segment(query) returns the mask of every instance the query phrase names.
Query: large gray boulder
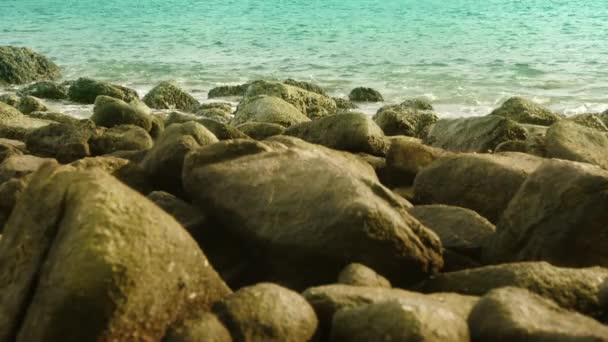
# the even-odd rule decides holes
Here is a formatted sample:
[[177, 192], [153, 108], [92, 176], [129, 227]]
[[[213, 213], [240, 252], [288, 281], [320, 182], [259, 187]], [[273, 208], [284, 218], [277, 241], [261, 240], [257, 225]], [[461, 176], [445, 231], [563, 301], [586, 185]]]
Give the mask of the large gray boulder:
[[560, 160], [550, 160], [545, 162], [532, 173], [521, 186], [506, 209], [497, 227], [497, 233], [492, 239], [488, 239], [483, 249], [484, 261], [491, 263], [542, 260], [560, 266], [582, 267], [591, 266], [608, 266], [608, 237], [604, 233], [608, 220], [608, 216], [605, 209], [608, 205], [608, 172], [593, 165]]
[[50, 165], [42, 168], [32, 176], [26, 189], [20, 196], [6, 225], [0, 247], [0, 305], [4, 313], [0, 316], [0, 340], [35, 341], [161, 340], [169, 323], [209, 309], [211, 304], [227, 295], [230, 291], [211, 266], [203, 253], [176, 221], [142, 196], [119, 182], [115, 178], [100, 170], [79, 171], [70, 166], [59, 167]]
[[109, 128], [120, 125], [133, 125], [141, 127], [149, 133], [152, 128], [152, 118], [150, 114], [150, 110], [145, 104], [138, 100], [134, 100], [129, 103], [123, 101], [109, 96], [99, 96], [95, 101], [94, 111], [91, 119], [96, 125]]
[[[238, 260], [248, 260], [254, 281], [259, 280], [264, 272], [271, 272], [266, 277], [298, 289], [335, 280], [335, 276], [346, 265], [355, 261], [368, 265], [398, 285], [410, 284], [442, 268], [441, 248], [438, 238], [407, 213], [408, 203], [380, 185], [372, 167], [351, 154], [335, 151], [288, 137], [273, 137], [263, 143], [240, 141], [210, 145], [190, 153], [184, 163], [183, 181], [185, 190], [210, 221], [210, 226], [221, 227], [214, 232], [231, 238], [234, 243], [239, 242], [241, 254], [253, 253], [254, 257], [243, 257]], [[231, 251], [223, 249], [219, 252], [224, 256]]]
[[248, 122], [258, 122], [279, 124], [286, 127], [300, 123], [310, 121], [310, 119], [303, 114], [294, 106], [278, 97], [261, 95], [260, 96], [248, 97], [241, 102], [237, 108], [233, 122], [236, 125]]
[[178, 109], [189, 112], [194, 112], [201, 104], [193, 97], [180, 88], [174, 83], [165, 81], [160, 83], [146, 94], [143, 100], [149, 107], [157, 109]]
[[389, 105], [379, 109], [373, 117], [373, 119], [384, 132], [387, 135], [391, 136], [398, 135], [402, 135], [425, 139], [431, 126], [438, 121], [438, 117], [433, 111], [416, 109], [410, 106], [396, 105]]
[[0, 46], [0, 84], [25, 84], [36, 81], [43, 80], [53, 80], [58, 79], [61, 75], [60, 68], [53, 62], [46, 57], [27, 48], [22, 48], [10, 46]]
[[339, 150], [368, 153], [374, 155], [384, 155], [386, 150], [386, 140], [383, 132], [370, 117], [362, 113], [345, 113], [325, 117], [308, 122], [302, 123], [289, 127], [284, 134], [302, 139], [306, 141]]
[[49, 99], [53, 99], [60, 100], [68, 98], [68, 91], [66, 87], [62, 85], [55, 82], [49, 81], [40, 81], [27, 86], [19, 90], [18, 94], [22, 96], [33, 96], [38, 98]]
[[546, 139], [547, 153], [548, 157], [590, 163], [608, 170], [608, 135], [595, 129], [582, 126], [573, 122], [567, 120], [563, 120], [551, 126], [547, 132]]
[[554, 302], [523, 289], [507, 287], [492, 291], [482, 298], [472, 311], [468, 321], [472, 341], [506, 341], [608, 341], [608, 327], [588, 317], [562, 308]]
[[483, 154], [461, 154], [443, 157], [437, 160], [421, 171], [417, 176], [414, 182], [414, 187], [416, 203], [423, 204], [443, 204], [464, 207], [475, 211], [492, 222], [496, 223], [521, 185], [532, 172], [543, 162], [542, 158], [520, 153], [511, 152], [493, 155]]
[[155, 183], [159, 189], [167, 191], [175, 195], [182, 195], [182, 172], [185, 156], [191, 151], [199, 147], [217, 142], [218, 140], [213, 134], [203, 126], [195, 122], [188, 122], [181, 124], [173, 124], [166, 128], [153, 147], [143, 160], [142, 165], [150, 177]]
[[560, 115], [556, 114], [536, 103], [526, 99], [518, 97], [512, 97], [506, 101], [498, 108], [491, 112], [491, 115], [501, 116], [523, 124], [528, 124], [549, 126], [563, 118]]
[[114, 98], [128, 102], [140, 98], [135, 90], [122, 86], [102, 81], [95, 80], [88, 78], [80, 78], [72, 83], [68, 91], [68, 97], [71, 101], [88, 104], [93, 104], [98, 96], [102, 95]]
[[525, 140], [528, 136], [526, 129], [516, 122], [506, 118], [495, 115], [489, 115], [482, 117], [476, 117], [452, 119], [441, 119], [434, 124], [430, 129], [425, 141], [429, 145], [456, 152], [475, 152], [484, 153], [494, 151], [498, 145], [506, 141], [513, 140]]
[[347, 341], [352, 342], [385, 341], [413, 341], [428, 342], [439, 341], [470, 342], [469, 331], [466, 319], [457, 315], [443, 305], [432, 300], [420, 299], [419, 302], [404, 300], [397, 300], [365, 305], [356, 308], [344, 309], [337, 312], [333, 318], [330, 341], [335, 342]]
[[245, 94], [246, 98], [254, 97], [260, 95], [274, 96], [280, 98], [289, 103], [306, 116], [312, 119], [334, 114], [336, 113], [337, 109], [336, 103], [332, 98], [309, 91], [303, 89], [298, 87], [276, 82], [257, 81], [250, 84]]
[[425, 292], [455, 292], [467, 295], [482, 296], [491, 290], [507, 286], [523, 288], [554, 301], [562, 307], [595, 317], [601, 317], [606, 314], [606, 308], [602, 306], [600, 295], [603, 283], [608, 279], [608, 269], [600, 267], [580, 268], [565, 268], [553, 266], [546, 262], [522, 262], [488, 266], [454, 272], [443, 273], [432, 277], [424, 282], [419, 289]]
[[293, 291], [271, 283], [263, 283], [242, 288], [233, 294], [217, 302], [213, 307], [213, 311], [230, 332], [235, 342], [257, 341], [282, 342], [302, 342], [314, 340], [317, 331], [318, 321], [313, 309], [307, 301], [299, 294]]

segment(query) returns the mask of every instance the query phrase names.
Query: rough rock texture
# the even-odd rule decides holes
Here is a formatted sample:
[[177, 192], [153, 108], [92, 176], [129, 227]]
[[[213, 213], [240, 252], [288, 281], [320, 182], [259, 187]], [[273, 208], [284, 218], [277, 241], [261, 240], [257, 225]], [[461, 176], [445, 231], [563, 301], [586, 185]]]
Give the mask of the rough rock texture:
[[352, 89], [349, 95], [349, 99], [354, 102], [380, 102], [384, 101], [382, 95], [376, 90], [371, 88], [361, 87], [356, 88]]
[[497, 225], [497, 234], [486, 242], [483, 251], [485, 261], [493, 263], [515, 261], [543, 260], [559, 266], [583, 267], [590, 266], [608, 266], [608, 237], [605, 233], [605, 228], [608, 223], [608, 213], [605, 209], [608, 205], [608, 172], [592, 165], [559, 160], [550, 160], [545, 162], [523, 183], [505, 211], [501, 220]]
[[4, 314], [0, 316], [0, 340], [36, 341], [159, 340], [170, 323], [201, 310], [207, 310], [213, 302], [227, 295], [230, 291], [218, 276], [196, 244], [174, 219], [137, 193], [100, 170], [78, 171], [71, 167], [45, 166], [33, 175], [26, 190], [20, 197], [6, 225], [0, 249], [0, 304]]
[[333, 315], [343, 309], [357, 308], [369, 304], [386, 302], [395, 300], [415, 304], [429, 305], [431, 302], [436, 305], [452, 312], [461, 318], [466, 319], [472, 309], [478, 301], [477, 297], [463, 295], [452, 293], [437, 293], [428, 295], [399, 289], [392, 289], [376, 287], [366, 287], [343, 285], [327, 285], [308, 289], [302, 294], [313, 307], [319, 320], [323, 334], [327, 334], [330, 329]]
[[83, 119], [79, 119], [73, 116], [57, 112], [51, 111], [35, 111], [30, 113], [24, 114], [31, 118], [53, 121], [59, 123], [72, 124], [76, 124], [80, 123]]
[[406, 186], [411, 186], [417, 174], [426, 167], [442, 156], [447, 155], [446, 151], [427, 146], [421, 143], [420, 140], [407, 137], [398, 136], [391, 139], [390, 146], [386, 155], [386, 161], [385, 165], [379, 172], [379, 177], [383, 184], [392, 188]]
[[89, 141], [95, 133], [95, 125], [90, 121], [83, 121], [82, 123], [76, 124], [66, 124], [58, 123], [39, 128], [29, 133], [26, 138], [26, 145], [29, 152], [38, 156], [55, 158], [61, 163], [68, 163], [91, 155]]
[[181, 321], [171, 326], [163, 339], [164, 342], [232, 342], [233, 340], [230, 334], [226, 328], [213, 313], [201, 313], [195, 317]]
[[590, 128], [584, 127], [568, 120], [563, 120], [551, 126], [547, 132], [546, 139], [548, 157], [570, 160], [589, 163], [608, 169], [608, 153], [606, 153], [608, 146], [608, 135], [597, 130]]
[[351, 109], [356, 109], [357, 105], [351, 101], [346, 99], [336, 97], [332, 97], [332, 98], [336, 104], [338, 110], [343, 110], [347, 111]]
[[504, 153], [495, 155], [477, 154], [462, 154], [443, 157], [432, 163], [418, 174], [414, 182], [416, 203], [425, 204], [443, 204], [464, 207], [475, 211], [492, 222], [496, 223], [521, 185], [532, 172], [543, 162], [542, 158], [520, 153]]
[[498, 108], [493, 111], [490, 115], [501, 116], [523, 124], [529, 124], [549, 126], [562, 118], [560, 115], [556, 114], [536, 103], [526, 99], [518, 97], [512, 97], [506, 101]]
[[373, 117], [373, 119], [384, 132], [387, 135], [391, 136], [398, 135], [402, 135], [420, 138], [426, 138], [431, 125], [438, 121], [438, 117], [434, 112], [427, 110], [421, 110], [409, 106], [397, 105], [389, 105], [379, 109]]
[[189, 112], [195, 111], [201, 105], [196, 99], [173, 83], [165, 81], [160, 83], [146, 94], [143, 100], [146, 104], [152, 108], [159, 109], [178, 109]]
[[571, 310], [575, 310], [590, 316], [599, 317], [606, 313], [606, 308], [602, 307], [600, 300], [601, 285], [608, 279], [608, 269], [599, 267], [583, 268], [562, 268], [553, 266], [545, 262], [523, 262], [521, 263], [510, 263], [493, 266], [487, 266], [455, 272], [443, 273], [435, 276], [424, 282], [420, 289], [425, 292], [455, 292], [463, 294], [481, 296], [494, 289], [508, 286], [524, 288], [539, 295], [553, 300], [561, 306]]
[[541, 297], [523, 289], [506, 287], [492, 291], [482, 298], [472, 311], [468, 320], [470, 328], [471, 340], [476, 341], [572, 341], [608, 341], [608, 327], [588, 317], [562, 308], [552, 301]]
[[309, 82], [299, 81], [292, 79], [288, 79], [284, 81], [282, 83], [293, 86], [312, 92], [319, 94], [319, 95], [328, 96], [328, 95], [323, 88], [315, 84]]
[[429, 205], [425, 206], [416, 206], [409, 209], [409, 212], [424, 225], [435, 232], [441, 240], [443, 247], [449, 249], [454, 252], [468, 256], [477, 259], [480, 257], [482, 245], [486, 239], [490, 237], [494, 234], [496, 229], [494, 225], [474, 211], [460, 207], [441, 205]]
[[404, 101], [399, 105], [402, 107], [407, 107], [420, 110], [427, 110], [431, 111], [434, 110], [433, 105], [432, 107], [431, 103], [424, 99], [420, 98], [412, 98], [414, 99], [409, 99]]
[[431, 127], [425, 142], [433, 147], [437, 147], [456, 152], [482, 152], [482, 153], [494, 151], [500, 143], [511, 140], [525, 140], [528, 136], [528, 132], [519, 124], [512, 120], [495, 115], [490, 115], [482, 117], [477, 117], [450, 119], [441, 119]]
[[150, 177], [160, 189], [178, 195], [182, 193], [182, 170], [185, 156], [189, 152], [201, 146], [213, 143], [218, 141], [216, 137], [208, 130], [203, 126], [195, 122], [189, 122], [181, 124], [173, 124], [166, 129], [156, 142], [154, 146], [146, 156], [142, 163], [144, 168]]
[[338, 276], [338, 283], [348, 285], [370, 287], [376, 287], [391, 288], [390, 281], [380, 275], [370, 268], [360, 263], [353, 263], [348, 265], [342, 270]]
[[306, 300], [299, 294], [290, 290], [271, 283], [262, 283], [253, 286], [242, 288], [230, 296], [216, 303], [213, 307], [213, 311], [229, 330], [235, 342], [257, 341], [296, 342], [313, 341], [316, 334], [318, 323], [314, 310]]
[[252, 122], [248, 122], [238, 125], [236, 128], [248, 136], [254, 139], [258, 140], [262, 140], [272, 136], [279, 135], [283, 134], [285, 131], [285, 127], [281, 125], [277, 124], [270, 123]]
[[326, 146], [334, 149], [352, 152], [359, 152], [368, 153], [374, 155], [384, 155], [386, 150], [386, 140], [382, 131], [368, 116], [362, 113], [345, 113], [325, 117], [311, 121], [291, 126], [285, 131], [285, 135], [297, 137], [309, 142]]
[[100, 155], [109, 154], [117, 151], [140, 150], [146, 150], [152, 148], [153, 144], [153, 140], [146, 130], [140, 127], [132, 125], [119, 125], [106, 130], [100, 136], [94, 136], [89, 143], [92, 155]]
[[152, 191], [149, 179], [141, 166], [135, 162], [125, 159], [112, 156], [101, 156], [97, 157], [91, 157], [80, 159], [69, 164], [78, 170], [87, 170], [98, 169], [110, 174], [131, 188], [138, 191], [142, 194], [146, 194]]
[[199, 108], [195, 114], [200, 117], [217, 121], [221, 123], [229, 123], [232, 118], [230, 111], [226, 111], [221, 108], [207, 108], [203, 109]]
[[433, 300], [421, 300], [417, 302], [393, 300], [386, 302], [365, 305], [355, 308], [341, 310], [336, 313], [333, 318], [330, 341], [340, 342], [344, 341], [355, 342], [382, 341], [411, 341], [430, 342], [439, 341], [470, 342], [469, 331], [466, 319], [457, 315], [440, 304], [436, 304]]
[[54, 160], [49, 158], [42, 158], [30, 155], [15, 155], [7, 158], [0, 164], [0, 184], [1, 184], [13, 178], [20, 178], [36, 171], [46, 162], [54, 162]]
[[141, 127], [148, 132], [150, 132], [152, 128], [152, 120], [149, 108], [139, 100], [134, 100], [129, 103], [127, 103], [121, 100], [107, 96], [99, 96], [95, 101], [94, 112], [91, 118], [97, 125], [110, 128], [119, 125], [133, 125]]
[[336, 113], [337, 109], [336, 103], [329, 97], [317, 94], [317, 93], [305, 90], [301, 88], [281, 83], [260, 81], [257, 81], [250, 84], [245, 95], [246, 98], [253, 97], [260, 95], [266, 95], [280, 98], [289, 103], [306, 116], [312, 119], [334, 114]]
[[286, 127], [300, 123], [310, 121], [310, 119], [303, 114], [294, 106], [278, 97], [261, 95], [260, 96], [248, 97], [241, 102], [237, 108], [233, 122], [236, 125], [248, 122], [259, 122], [279, 124]]
[[[220, 143], [196, 150], [188, 155], [184, 164], [184, 187], [195, 203], [210, 220], [210, 226], [223, 227], [215, 232], [230, 238], [242, 248], [237, 252], [247, 255], [238, 259], [248, 261], [251, 280], [243, 279], [244, 275], [234, 276], [242, 282], [249, 283], [265, 279], [272, 279], [293, 288], [301, 288], [334, 280], [337, 273], [349, 263], [360, 262], [373, 268], [396, 284], [409, 284], [441, 268], [441, 248], [438, 238], [407, 213], [408, 203], [380, 185], [372, 168], [354, 156], [307, 143], [295, 138], [280, 136], [261, 142]], [[214, 263], [221, 271], [225, 267]], [[231, 251], [222, 250], [223, 256]]]
[[195, 122], [200, 124], [213, 133], [219, 140], [238, 139], [247, 139], [249, 137], [233, 126], [213, 120], [176, 112], [170, 113], [165, 122], [166, 126], [169, 126], [176, 123], [180, 123]]
[[93, 104], [98, 96], [104, 95], [110, 97], [122, 100], [128, 102], [140, 98], [135, 90], [125, 87], [119, 85], [111, 84], [107, 82], [99, 81], [88, 78], [80, 78], [72, 83], [68, 91], [68, 97], [71, 101], [89, 104]]
[[211, 89], [208, 94], [208, 98], [227, 97], [232, 97], [236, 96], [243, 97], [249, 86], [249, 84], [241, 84], [243, 85], [229, 86], [222, 86]]
[[57, 83], [50, 81], [40, 81], [27, 86], [19, 90], [18, 94], [22, 96], [33, 96], [38, 98], [49, 99], [54, 99], [58, 100], [67, 99], [68, 95], [68, 91], [66, 87]]
[[10, 46], [0, 46], [0, 84], [26, 84], [34, 81], [45, 80], [51, 80], [58, 79], [61, 75], [60, 68], [53, 62], [42, 55], [37, 53], [30, 49]]
[[40, 111], [43, 112], [48, 111], [48, 107], [40, 100], [32, 96], [25, 96], [20, 99], [17, 109], [24, 114], [28, 114], [32, 112]]
[[608, 128], [606, 124], [601, 119], [600, 115], [592, 113], [583, 113], [585, 114], [580, 114], [569, 117], [566, 120], [574, 122], [582, 126], [594, 129], [604, 133], [608, 132]]
[[23, 140], [29, 131], [48, 125], [54, 122], [47, 120], [43, 120], [29, 117], [24, 115], [15, 108], [0, 101], [0, 138]]
[[21, 97], [14, 94], [3, 94], [1, 95], [0, 96], [0, 102], [4, 102], [6, 104], [15, 108], [17, 108], [18, 105], [20, 101]]

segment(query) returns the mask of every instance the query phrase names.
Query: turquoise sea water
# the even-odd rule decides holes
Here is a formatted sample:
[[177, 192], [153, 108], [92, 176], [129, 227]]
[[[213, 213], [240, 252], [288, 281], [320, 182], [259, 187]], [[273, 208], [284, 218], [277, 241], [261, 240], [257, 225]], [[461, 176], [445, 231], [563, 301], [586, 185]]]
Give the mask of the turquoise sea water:
[[206, 98], [206, 91], [217, 85], [234, 84], [258, 78], [281, 79], [289, 77], [316, 82], [335, 95], [346, 95], [352, 87], [363, 85], [378, 88], [390, 103], [414, 96], [426, 96], [445, 115], [465, 115], [484, 114], [511, 95], [523, 95], [566, 113], [605, 110], [608, 106], [608, 0], [387, 0], [268, 0], [264, 1], [210, 0], [0, 0], [0, 45], [28, 46], [48, 55], [64, 68], [66, 79], [85, 76], [108, 80], [132, 86], [144, 92], [161, 80], [175, 79], [199, 98]]

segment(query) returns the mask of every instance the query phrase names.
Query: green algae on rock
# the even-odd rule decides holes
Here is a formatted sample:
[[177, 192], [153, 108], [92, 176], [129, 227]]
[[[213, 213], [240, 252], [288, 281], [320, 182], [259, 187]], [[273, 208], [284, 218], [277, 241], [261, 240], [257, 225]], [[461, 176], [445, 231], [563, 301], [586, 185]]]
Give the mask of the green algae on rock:
[[60, 78], [61, 74], [60, 68], [53, 62], [46, 57], [28, 48], [22, 48], [10, 46], [0, 46], [0, 84], [25, 84], [36, 81], [45, 80], [54, 80]]

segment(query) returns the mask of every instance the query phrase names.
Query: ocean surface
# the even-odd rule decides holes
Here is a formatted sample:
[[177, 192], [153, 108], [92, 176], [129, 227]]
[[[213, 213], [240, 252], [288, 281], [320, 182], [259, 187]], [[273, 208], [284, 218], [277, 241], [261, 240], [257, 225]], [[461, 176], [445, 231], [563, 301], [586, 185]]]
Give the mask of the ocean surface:
[[[336, 96], [346, 96], [354, 86], [370, 86], [379, 89], [389, 103], [420, 96], [429, 99], [443, 116], [484, 115], [512, 95], [524, 96], [568, 114], [608, 109], [608, 1], [602, 0], [307, 0], [127, 0], [0, 0], [0, 44], [30, 47], [50, 57], [64, 69], [65, 80], [86, 76], [115, 82], [136, 88], [143, 94], [161, 80], [175, 80], [199, 99], [205, 99], [207, 90], [219, 85], [237, 84], [256, 79], [284, 79], [289, 77], [317, 83]], [[374, 105], [362, 107], [367, 112], [375, 111]]]

